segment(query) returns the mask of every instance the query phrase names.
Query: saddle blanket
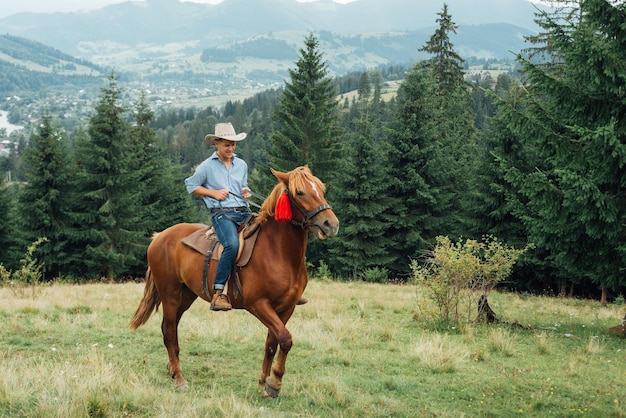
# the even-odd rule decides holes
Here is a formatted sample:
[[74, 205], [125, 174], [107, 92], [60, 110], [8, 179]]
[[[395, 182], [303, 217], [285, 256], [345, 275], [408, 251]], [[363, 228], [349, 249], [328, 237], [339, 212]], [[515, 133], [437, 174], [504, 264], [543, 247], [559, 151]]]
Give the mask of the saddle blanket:
[[[189, 247], [204, 255], [206, 254], [213, 244], [213, 241], [218, 239], [212, 226], [207, 226], [199, 230], [184, 238], [182, 242]], [[213, 251], [211, 259], [218, 260], [221, 255], [223, 249], [222, 245], [218, 241]]]
[[[204, 255], [212, 248], [211, 260], [219, 260], [223, 250], [223, 247], [219, 241], [212, 226], [206, 226], [184, 238], [182, 241], [185, 245]], [[247, 264], [251, 256], [260, 228], [258, 224], [252, 223], [247, 225], [239, 231], [239, 251], [236, 260], [236, 265], [241, 268]]]

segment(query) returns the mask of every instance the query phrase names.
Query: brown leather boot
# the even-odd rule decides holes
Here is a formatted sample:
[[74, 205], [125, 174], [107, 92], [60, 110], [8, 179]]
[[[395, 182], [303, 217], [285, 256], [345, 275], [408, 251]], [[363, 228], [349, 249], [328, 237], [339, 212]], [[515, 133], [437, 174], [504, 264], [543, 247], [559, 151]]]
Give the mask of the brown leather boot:
[[232, 309], [232, 307], [228, 300], [228, 296], [222, 292], [224, 290], [219, 289], [216, 290], [210, 303], [210, 309], [216, 311], [223, 311]]
[[308, 299], [304, 297], [301, 297], [299, 301], [298, 300], [297, 305], [303, 305], [307, 303], [308, 303]]

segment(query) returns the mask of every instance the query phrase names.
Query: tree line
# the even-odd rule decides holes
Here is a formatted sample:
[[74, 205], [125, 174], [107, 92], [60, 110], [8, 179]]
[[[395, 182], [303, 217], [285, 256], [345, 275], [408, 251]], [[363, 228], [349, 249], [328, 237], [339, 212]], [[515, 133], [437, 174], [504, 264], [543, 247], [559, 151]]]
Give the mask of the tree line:
[[[209, 221], [200, 202], [187, 195], [181, 182], [212, 150], [202, 139], [219, 121], [228, 121], [249, 136], [238, 145], [237, 153], [249, 162], [251, 188], [264, 195], [274, 184], [269, 167], [285, 171], [306, 163], [327, 185], [327, 196], [341, 222], [340, 237], [322, 244], [311, 241], [307, 261], [312, 269], [321, 269], [338, 278], [380, 281], [407, 279], [412, 261], [425, 260], [440, 236], [456, 240], [494, 237], [515, 248], [529, 247], [505, 285], [521, 291], [614, 297], [625, 291], [626, 239], [626, 127], [624, 89], [626, 74], [626, 30], [622, 24], [626, 6], [601, 0], [559, 1], [552, 10], [536, 13], [542, 32], [529, 38], [529, 48], [516, 54], [521, 74], [501, 74], [495, 79], [466, 80], [463, 61], [449, 39], [458, 30], [445, 4], [437, 15], [435, 32], [425, 44], [415, 47], [430, 57], [404, 71], [396, 97], [384, 100], [385, 79], [381, 71], [367, 71], [339, 82], [330, 77], [327, 64], [313, 33], [306, 37], [284, 86], [217, 109], [167, 112], [155, 117], [142, 98], [132, 110], [123, 108], [113, 72], [102, 92], [87, 126], [67, 135], [47, 114], [24, 151], [28, 175], [26, 182], [0, 188], [0, 209], [5, 215], [0, 228], [1, 262], [14, 267], [27, 245], [44, 236], [49, 239], [36, 250], [49, 279], [59, 276], [85, 279], [139, 275], [145, 268], [145, 250], [152, 233], [178, 222]], [[340, 84], [357, 88], [356, 96], [338, 99]]]

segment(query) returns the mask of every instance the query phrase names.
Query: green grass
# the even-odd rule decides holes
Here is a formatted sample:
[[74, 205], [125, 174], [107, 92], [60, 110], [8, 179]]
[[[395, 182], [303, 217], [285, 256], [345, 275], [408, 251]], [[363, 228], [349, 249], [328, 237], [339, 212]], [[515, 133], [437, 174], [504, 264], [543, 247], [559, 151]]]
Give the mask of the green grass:
[[436, 323], [423, 317], [423, 306], [417, 306], [418, 290], [415, 286], [402, 286], [311, 281], [305, 294], [311, 302], [298, 308], [288, 326], [294, 338], [279, 399], [263, 400], [257, 384], [266, 329], [246, 311], [211, 312], [205, 302], [196, 302], [183, 318], [179, 330], [183, 372], [191, 387], [187, 392], [177, 393], [166, 371], [167, 357], [160, 334], [161, 311], [135, 332], [126, 327], [141, 297], [144, 284], [53, 285], [36, 298], [17, 298], [7, 289], [0, 289], [0, 417], [187, 417], [210, 416], [239, 417], [462, 417], [534, 416], [539, 417], [624, 417], [626, 409], [625, 341], [605, 331], [623, 318], [623, 308], [614, 305], [604, 308], [594, 301], [521, 296], [494, 292], [488, 301], [499, 317], [508, 322], [518, 321], [533, 330], [516, 329], [503, 325], [466, 324], [460, 327]]

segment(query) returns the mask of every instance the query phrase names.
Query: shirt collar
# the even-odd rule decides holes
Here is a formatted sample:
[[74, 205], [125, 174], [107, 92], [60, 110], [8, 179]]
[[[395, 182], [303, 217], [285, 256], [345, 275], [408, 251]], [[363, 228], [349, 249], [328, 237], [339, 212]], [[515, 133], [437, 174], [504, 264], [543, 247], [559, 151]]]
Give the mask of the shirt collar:
[[[210, 159], [215, 159], [219, 160], [219, 155], [218, 157], [217, 151], [214, 151], [212, 155], [211, 154]], [[235, 162], [237, 155], [236, 153], [233, 153], [233, 155], [231, 159], [231, 162]]]

